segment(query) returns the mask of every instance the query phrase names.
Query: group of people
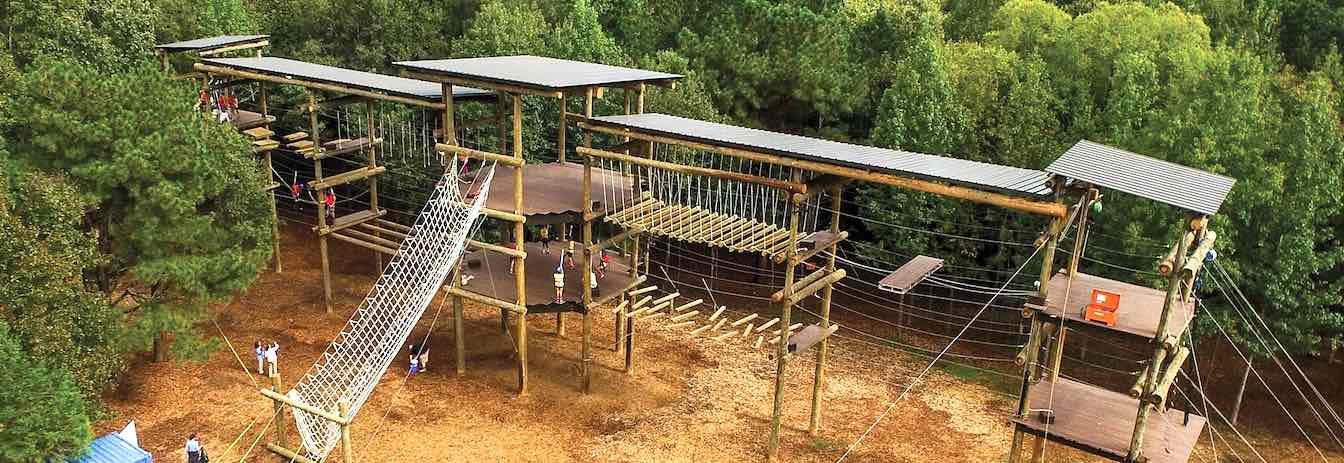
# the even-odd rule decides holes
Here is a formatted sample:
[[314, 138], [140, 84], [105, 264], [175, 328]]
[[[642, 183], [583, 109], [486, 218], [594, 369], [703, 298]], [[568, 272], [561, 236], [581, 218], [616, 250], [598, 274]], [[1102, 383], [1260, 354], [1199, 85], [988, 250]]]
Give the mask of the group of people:
[[[558, 304], [564, 302], [565, 268], [574, 269], [575, 265], [571, 249], [561, 259], [561, 263], [555, 267], [553, 275], [555, 290], [555, 297], [554, 302]], [[590, 279], [589, 283], [593, 296], [600, 296], [600, 291], [598, 282], [605, 277], [605, 271], [611, 259], [603, 250], [601, 254], [600, 258], [597, 264], [590, 273]]]
[[257, 361], [257, 373], [271, 376], [277, 374], [278, 347], [278, 343], [273, 340], [268, 341], [262, 340], [254, 341], [254, 351]]

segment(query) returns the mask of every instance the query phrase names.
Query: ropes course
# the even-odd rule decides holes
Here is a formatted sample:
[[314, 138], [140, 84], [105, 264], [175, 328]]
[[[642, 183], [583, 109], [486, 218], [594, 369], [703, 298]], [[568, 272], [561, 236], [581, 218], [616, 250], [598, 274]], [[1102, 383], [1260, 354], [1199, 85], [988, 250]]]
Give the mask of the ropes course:
[[[476, 180], [475, 197], [463, 197], [458, 187], [456, 161], [445, 174], [397, 253], [342, 331], [321, 356], [319, 360], [288, 394], [291, 400], [320, 410], [335, 411], [342, 403], [349, 411], [343, 414], [352, 418], [364, 404], [423, 313], [455, 266], [465, 247], [466, 241], [478, 224], [494, 168], [482, 169], [485, 177]], [[326, 418], [296, 407], [294, 417], [308, 456], [319, 462], [336, 447], [342, 426]]]

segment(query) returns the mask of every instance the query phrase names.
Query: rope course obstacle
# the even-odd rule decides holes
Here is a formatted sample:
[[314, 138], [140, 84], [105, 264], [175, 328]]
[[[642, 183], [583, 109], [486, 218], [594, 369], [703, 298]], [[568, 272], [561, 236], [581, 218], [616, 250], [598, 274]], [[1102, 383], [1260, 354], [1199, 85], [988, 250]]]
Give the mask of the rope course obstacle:
[[[348, 329], [292, 394], [265, 393], [277, 403], [295, 408], [307, 458], [276, 442], [269, 447], [283, 455], [321, 461], [339, 441], [348, 443], [348, 422], [377, 382], [396, 348], [440, 287], [452, 298], [459, 374], [464, 372], [463, 300], [499, 309], [502, 329], [514, 340], [518, 394], [528, 391], [528, 314], [555, 313], [560, 337], [567, 312], [582, 315], [581, 391], [589, 391], [592, 367], [591, 315], [598, 306], [614, 304], [618, 352], [624, 351], [627, 373], [633, 370], [636, 321], [656, 321], [719, 341], [738, 339], [757, 347], [774, 346], [776, 371], [768, 457], [778, 457], [787, 365], [810, 349], [816, 354], [808, 432], [819, 432], [829, 339], [841, 328], [831, 322], [833, 288], [847, 278], [847, 269], [838, 267], [844, 189], [855, 181], [891, 186], [1047, 217], [1052, 221], [1034, 244], [1000, 243], [1033, 247], [1043, 258], [1039, 287], [1020, 310], [1032, 327], [1016, 360], [1023, 370], [1010, 459], [1018, 462], [1026, 434], [1037, 436], [1032, 461], [1040, 461], [1049, 440], [1119, 461], [1186, 461], [1205, 423], [1201, 416], [1168, 412], [1169, 396], [1190, 349], [1186, 331], [1196, 305], [1188, 288], [1217, 236], [1207, 227], [1233, 180], [1083, 140], [1042, 171], [832, 141], [643, 112], [647, 86], [674, 86], [680, 75], [534, 56], [514, 56], [395, 62], [405, 79], [261, 56], [204, 60], [195, 64], [206, 92], [258, 81], [261, 110], [246, 123], [269, 127], [265, 84], [291, 84], [343, 95], [321, 103], [308, 93], [308, 131], [287, 135], [285, 149], [315, 163], [309, 188], [322, 193], [340, 185], [367, 180], [368, 208], [329, 221], [319, 200], [316, 225], [323, 257], [324, 301], [331, 298], [325, 239], [331, 237], [395, 256]], [[440, 112], [433, 150], [464, 163], [471, 159], [510, 168], [493, 188], [489, 177], [475, 189], [459, 190], [451, 166], [413, 227], [394, 226], [378, 203], [379, 139], [370, 107], [364, 134], [322, 142], [317, 118], [321, 108], [350, 104], [352, 98], [387, 101]], [[1088, 234], [1087, 215], [1103, 187], [1155, 200], [1186, 211], [1184, 233], [1158, 267], [1169, 283], [1163, 292], [1080, 273]], [[725, 316], [727, 305], [685, 298], [665, 272], [670, 292], [649, 283], [650, 243], [656, 238], [701, 244], [716, 249], [755, 254], [784, 267], [782, 280], [767, 300], [779, 307], [778, 317]], [[1103, 330], [1147, 339], [1153, 351], [1130, 394], [1109, 392], [1059, 375], [1068, 330]], [[998, 298], [1028, 296], [1015, 279], [1028, 262], [992, 288], [933, 276], [942, 260], [921, 256], [914, 265], [871, 287], [900, 294], [921, 283], [973, 290], [991, 297], [933, 360], [937, 363]], [[558, 99], [555, 163], [539, 163], [523, 158], [522, 97]], [[1093, 290], [1121, 295], [1124, 299], [1114, 326], [1091, 322], [1081, 311]], [[490, 273], [487, 285], [445, 279], [466, 248], [479, 254]], [[467, 238], [478, 214], [502, 222], [511, 235], [505, 243], [491, 244]], [[562, 226], [559, 255], [548, 255], [545, 244], [526, 243], [525, 225]], [[491, 149], [463, 145], [460, 128], [496, 125], [499, 143]], [[594, 100], [610, 89], [622, 93], [623, 115], [594, 116]], [[458, 102], [493, 102], [493, 114], [460, 123], [454, 114]], [[366, 152], [355, 170], [324, 177], [321, 161]], [[1056, 248], [1071, 229], [1076, 231], [1069, 263], [1056, 273]], [[618, 256], [619, 279], [595, 282], [608, 254]], [[580, 298], [568, 298], [567, 266], [578, 269]], [[794, 323], [793, 308], [815, 315], [817, 325]], [[616, 232], [598, 240], [593, 223], [606, 222]], [[509, 261], [507, 278], [492, 267], [490, 256]], [[215, 38], [201, 42], [225, 50], [237, 39]], [[814, 313], [799, 305], [815, 296], [821, 300]], [[581, 142], [566, 141], [571, 123], [579, 129]], [[582, 99], [582, 113], [569, 112], [572, 99]], [[932, 363], [908, 384], [906, 393], [930, 370]], [[874, 271], [843, 259], [849, 269]], [[211, 84], [211, 76], [230, 77], [228, 82]], [[570, 162], [571, 144], [582, 165]], [[554, 283], [543, 275], [555, 265]], [[363, 352], [356, 345], [379, 347]]]
[[[338, 337], [327, 349], [316, 364], [287, 395], [288, 403], [296, 408], [294, 417], [309, 459], [320, 461], [332, 450], [347, 431], [343, 429], [364, 404], [428, 306], [464, 251], [468, 237], [479, 223], [480, 212], [486, 198], [484, 192], [468, 202], [458, 191], [456, 170], [450, 168], [385, 271]], [[488, 190], [494, 169], [486, 169], [483, 179], [477, 181], [480, 190]], [[309, 408], [336, 413], [343, 421], [333, 420], [323, 414], [308, 412]]]

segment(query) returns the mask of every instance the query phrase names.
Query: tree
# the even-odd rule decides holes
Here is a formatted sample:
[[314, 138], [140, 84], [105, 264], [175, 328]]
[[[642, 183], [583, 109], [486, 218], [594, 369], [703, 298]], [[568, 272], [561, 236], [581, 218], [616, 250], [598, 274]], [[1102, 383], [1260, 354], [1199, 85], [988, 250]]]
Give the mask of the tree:
[[5, 425], [0, 427], [0, 461], [46, 461], [50, 458], [62, 459], [79, 455], [92, 440], [92, 428], [78, 389], [64, 372], [44, 366], [26, 355], [4, 321], [0, 321], [0, 380], [5, 386], [5, 393], [0, 395], [0, 419]]
[[12, 334], [27, 354], [50, 368], [67, 371], [92, 408], [104, 390], [125, 367], [122, 315], [99, 294], [86, 289], [80, 280], [83, 272], [94, 267], [103, 259], [97, 252], [94, 238], [82, 228], [84, 215], [91, 205], [63, 176], [47, 174], [13, 163], [1, 149], [5, 160], [0, 162], [0, 251], [0, 275], [6, 275], [0, 287], [0, 320], [8, 322]]
[[141, 0], [110, 0], [104, 1], [82, 0], [7, 0], [0, 5], [0, 30], [7, 32], [10, 51], [18, 68], [25, 69], [39, 61], [49, 59], [71, 60], [106, 71], [118, 70], [131, 65], [148, 53], [152, 45], [156, 11]]
[[[218, 300], [247, 287], [268, 259], [272, 247], [271, 218], [263, 188], [268, 176], [259, 171], [246, 141], [229, 126], [206, 122], [192, 106], [194, 91], [187, 85], [175, 83], [149, 65], [136, 66], [121, 74], [109, 74], [76, 64], [58, 63], [39, 67], [23, 76], [4, 110], [14, 122], [6, 128], [14, 157], [46, 172], [64, 172], [93, 206], [83, 218], [86, 230], [98, 236], [97, 250], [107, 259], [84, 276], [86, 282], [133, 316], [139, 347], [146, 347], [154, 332], [188, 332], [208, 301]], [[196, 337], [180, 336], [178, 346], [183, 353], [200, 346]]]

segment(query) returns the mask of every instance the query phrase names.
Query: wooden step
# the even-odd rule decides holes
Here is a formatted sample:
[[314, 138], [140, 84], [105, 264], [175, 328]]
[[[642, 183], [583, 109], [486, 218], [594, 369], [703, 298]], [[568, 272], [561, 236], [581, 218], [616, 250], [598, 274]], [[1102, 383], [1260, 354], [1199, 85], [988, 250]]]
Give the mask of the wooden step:
[[292, 150], [303, 150], [313, 148], [316, 146], [312, 140], [301, 140], [295, 142], [289, 143], [285, 146]]
[[308, 183], [309, 187], [315, 190], [323, 190], [371, 177], [386, 172], [386, 166], [377, 166], [375, 167], [367, 167], [312, 181]]
[[306, 139], [310, 136], [306, 132], [302, 132], [302, 131], [289, 134], [282, 137], [284, 141], [289, 142], [293, 142]]
[[282, 184], [278, 182], [271, 182], [271, 183], [267, 185], [262, 188], [262, 191], [269, 191], [273, 190], [282, 186]]
[[337, 138], [339, 139], [328, 140], [321, 145], [325, 148], [330, 148], [340, 144], [348, 142], [352, 140], [348, 138]]
[[243, 110], [238, 110], [233, 112], [233, 116], [230, 121], [237, 130], [241, 131], [268, 125], [277, 119], [273, 116], [263, 116], [259, 113]]
[[346, 232], [334, 233], [327, 236], [334, 238], [369, 249], [382, 253], [394, 256], [397, 254], [397, 249], [384, 246], [366, 241], [354, 236], [347, 235]]
[[380, 218], [388, 212], [381, 209], [376, 212], [369, 210], [363, 210], [346, 215], [337, 217], [323, 228], [314, 227], [314, 231], [322, 235], [330, 234], [337, 231], [371, 221]]
[[374, 145], [380, 144], [383, 140], [382, 138], [375, 138], [371, 141], [367, 138], [359, 138], [357, 139], [348, 139], [338, 143], [326, 143], [324, 150], [312, 154], [308, 156], [311, 159], [322, 159], [359, 151]]
[[255, 154], [272, 150], [279, 147], [279, 142], [273, 140], [267, 139], [265, 140], [260, 140], [252, 142], [252, 152]]
[[264, 127], [256, 127], [244, 130], [241, 133], [255, 140], [261, 140], [266, 139], [274, 135], [274, 132]]

